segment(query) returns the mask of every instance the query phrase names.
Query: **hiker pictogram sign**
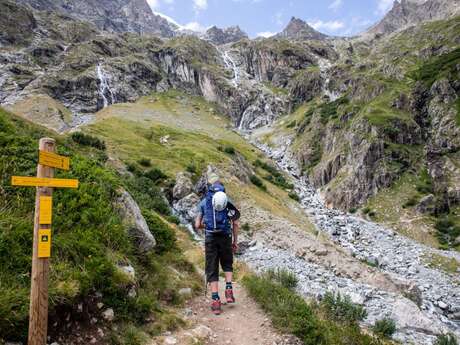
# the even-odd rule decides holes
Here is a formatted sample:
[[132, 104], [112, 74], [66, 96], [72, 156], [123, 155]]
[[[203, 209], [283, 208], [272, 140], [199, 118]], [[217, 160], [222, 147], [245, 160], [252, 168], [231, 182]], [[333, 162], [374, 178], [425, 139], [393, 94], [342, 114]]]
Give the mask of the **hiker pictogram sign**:
[[52, 222], [52, 196], [53, 188], [78, 188], [79, 182], [75, 179], [62, 179], [54, 178], [54, 169], [70, 170], [70, 158], [55, 154], [56, 145], [54, 139], [46, 138], [42, 138], [39, 142], [39, 157], [36, 177], [12, 176], [11, 182], [13, 186], [32, 187], [36, 187], [35, 218], [34, 223], [33, 242], [32, 265], [29, 322], [29, 326], [28, 345], [46, 345], [47, 339], [48, 317], [48, 287], [49, 259], [51, 255], [52, 232], [51, 228]]

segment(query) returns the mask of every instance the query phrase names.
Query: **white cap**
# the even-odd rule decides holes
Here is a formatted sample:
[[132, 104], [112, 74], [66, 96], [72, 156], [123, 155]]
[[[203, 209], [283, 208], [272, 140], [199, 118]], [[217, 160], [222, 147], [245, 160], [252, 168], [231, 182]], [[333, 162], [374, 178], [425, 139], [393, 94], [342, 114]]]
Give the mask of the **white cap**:
[[212, 201], [213, 207], [216, 211], [223, 211], [227, 206], [228, 201], [226, 193], [222, 192], [216, 192], [213, 197]]

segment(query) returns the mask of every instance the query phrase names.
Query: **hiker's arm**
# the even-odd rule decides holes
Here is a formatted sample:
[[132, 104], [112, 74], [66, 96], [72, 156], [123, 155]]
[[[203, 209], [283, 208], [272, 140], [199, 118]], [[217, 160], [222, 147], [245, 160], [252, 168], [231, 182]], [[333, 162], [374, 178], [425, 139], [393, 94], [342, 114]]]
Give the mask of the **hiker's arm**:
[[236, 246], [237, 246], [238, 242], [239, 223], [239, 220], [236, 220], [232, 222], [233, 224], [233, 245]]
[[195, 220], [195, 229], [199, 230], [200, 229], [203, 227], [203, 223], [202, 221], [203, 217], [202, 214], [199, 214]]

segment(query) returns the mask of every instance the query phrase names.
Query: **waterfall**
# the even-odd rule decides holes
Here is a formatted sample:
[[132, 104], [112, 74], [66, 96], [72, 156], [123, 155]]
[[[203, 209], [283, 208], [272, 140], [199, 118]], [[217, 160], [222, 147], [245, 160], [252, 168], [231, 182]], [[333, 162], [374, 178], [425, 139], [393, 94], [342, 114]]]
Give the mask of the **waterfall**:
[[236, 87], [238, 86], [239, 78], [239, 71], [237, 66], [234, 60], [231, 56], [228, 51], [227, 51], [220, 52], [227, 69], [231, 69], [233, 72], [234, 76], [232, 80], [233, 85]]
[[[111, 104], [115, 104], [115, 97], [108, 83], [109, 79], [104, 73], [104, 71], [101, 64], [99, 63], [96, 68], [96, 70], [97, 76], [100, 82], [98, 88], [99, 94], [103, 100], [103, 106], [104, 108]], [[107, 93], [109, 95], [110, 99], [110, 101], [107, 97]]]
[[340, 93], [331, 90], [329, 86], [330, 86], [330, 77], [328, 73], [329, 68], [331, 67], [331, 63], [328, 61], [324, 59], [319, 59], [318, 64], [320, 69], [320, 73], [323, 80], [324, 78], [324, 82], [322, 90], [324, 95], [328, 96], [331, 102], [335, 101], [336, 100], [340, 97]]

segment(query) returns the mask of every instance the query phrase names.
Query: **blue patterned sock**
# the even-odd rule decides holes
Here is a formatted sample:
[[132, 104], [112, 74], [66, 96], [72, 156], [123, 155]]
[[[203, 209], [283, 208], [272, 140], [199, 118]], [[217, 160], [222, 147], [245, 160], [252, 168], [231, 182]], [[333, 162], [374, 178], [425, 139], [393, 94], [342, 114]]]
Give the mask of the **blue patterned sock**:
[[226, 282], [226, 289], [232, 289], [232, 282]]
[[220, 300], [220, 298], [218, 292], [212, 292], [212, 296], [211, 296], [213, 300]]

